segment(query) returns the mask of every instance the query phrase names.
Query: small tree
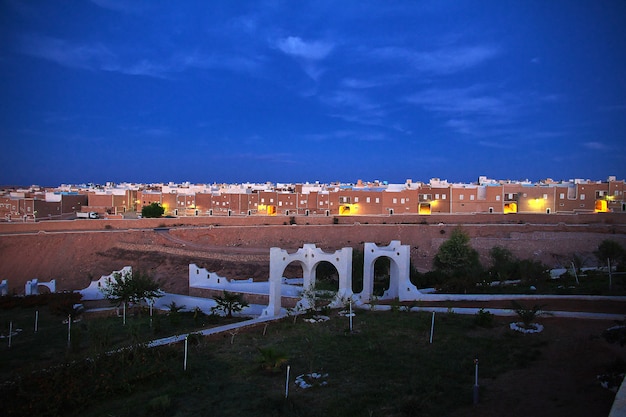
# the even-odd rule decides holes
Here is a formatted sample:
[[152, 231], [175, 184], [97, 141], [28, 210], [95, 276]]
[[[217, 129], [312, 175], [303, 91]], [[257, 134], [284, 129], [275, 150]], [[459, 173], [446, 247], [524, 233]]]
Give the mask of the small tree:
[[248, 304], [244, 299], [242, 295], [238, 293], [232, 293], [224, 290], [222, 297], [218, 295], [214, 297], [214, 301], [218, 304], [210, 309], [213, 313], [218, 312], [223, 312], [228, 318], [232, 317], [233, 313], [237, 313], [243, 310]]
[[493, 279], [499, 281], [504, 281], [510, 279], [514, 279], [516, 267], [516, 260], [510, 250], [499, 246], [495, 246], [489, 252], [491, 259], [492, 265], [489, 271], [490, 274]]
[[451, 234], [450, 238], [441, 245], [434, 259], [433, 263], [434, 269], [446, 275], [446, 280], [443, 284], [446, 289], [454, 291], [461, 291], [466, 290], [474, 286], [478, 280], [482, 271], [482, 267], [479, 260], [478, 252], [471, 247], [469, 243], [469, 236], [459, 228], [455, 228]]
[[613, 240], [608, 239], [601, 242], [597, 249], [594, 253], [598, 259], [601, 264], [603, 264], [609, 261], [612, 267], [617, 267], [626, 257], [626, 250], [617, 242]]
[[143, 300], [147, 301], [156, 298], [162, 297], [163, 293], [160, 289], [158, 282], [148, 275], [140, 272], [128, 272], [126, 273], [115, 273], [113, 276], [113, 282], [101, 289], [105, 297], [115, 304], [126, 307], [127, 303], [138, 303]]
[[532, 328], [535, 320], [538, 316], [546, 314], [543, 309], [546, 305], [535, 305], [531, 308], [525, 306], [521, 304], [514, 300], [512, 300], [511, 303], [513, 309], [518, 316], [521, 322], [525, 328]]
[[143, 207], [142, 210], [142, 217], [147, 218], [159, 218], [164, 214], [165, 210], [159, 203], [154, 202], [149, 205]]

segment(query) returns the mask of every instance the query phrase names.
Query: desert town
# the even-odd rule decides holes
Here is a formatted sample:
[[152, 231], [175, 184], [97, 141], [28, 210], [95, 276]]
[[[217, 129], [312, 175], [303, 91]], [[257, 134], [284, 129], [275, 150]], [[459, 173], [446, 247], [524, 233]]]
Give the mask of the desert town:
[[104, 185], [66, 185], [50, 188], [36, 186], [5, 188], [0, 195], [0, 219], [7, 221], [29, 221], [47, 219], [66, 219], [77, 213], [95, 213], [106, 218], [124, 218], [151, 203], [157, 203], [163, 207], [166, 215], [176, 216], [251, 215], [289, 216], [310, 215], [334, 216], [416, 214], [423, 215], [438, 214], [501, 213], [505, 214], [524, 213], [587, 213], [626, 212], [625, 181], [612, 176], [603, 181], [582, 180], [556, 181], [549, 179], [538, 182], [525, 181], [495, 180], [482, 176], [474, 183], [452, 183], [436, 178], [424, 183], [407, 180], [402, 184], [391, 184], [383, 181], [323, 184], [319, 183], [208, 184], [160, 184], [108, 183]]

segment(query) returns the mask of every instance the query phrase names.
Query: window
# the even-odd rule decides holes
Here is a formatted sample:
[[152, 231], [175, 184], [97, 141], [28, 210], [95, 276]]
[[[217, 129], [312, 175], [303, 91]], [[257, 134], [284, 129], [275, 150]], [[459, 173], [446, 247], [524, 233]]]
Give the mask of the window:
[[459, 198], [460, 200], [464, 200], [464, 195], [462, 194], [460, 194]]
[[265, 203], [265, 199], [263, 198], [261, 198], [261, 203]]
[[470, 199], [472, 202], [475, 198], [475, 196], [474, 195], [470, 195]]
[[543, 199], [546, 200], [548, 199], [548, 195], [547, 194], [543, 194]]
[[380, 201], [381, 200], [377, 197], [375, 200], [375, 203], [379, 203]]
[[560, 193], [559, 197], [560, 199], [564, 199], [565, 198], [565, 194], [564, 193]]
[[392, 204], [397, 204], [397, 198], [393, 198], [392, 202], [394, 203]]
[[357, 203], [358, 203], [359, 199], [358, 197], [354, 197], [354, 202]]
[[270, 203], [273, 203], [273, 198], [270, 198], [269, 202], [270, 200]]
[[401, 204], [404, 204], [405, 203], [405, 199], [403, 198], [400, 200]]
[[495, 199], [497, 200], [495, 201], [500, 201], [500, 195], [496, 195]]
[[580, 200], [585, 200], [585, 194], [581, 194], [580, 196]]
[[283, 203], [282, 201], [279, 201], [278, 204], [279, 207], [282, 207]]
[[446, 200], [447, 196], [446, 194], [442, 194], [442, 199], [445, 200]]
[[435, 199], [438, 200], [439, 200], [440, 196], [439, 198], [439, 194], [435, 194]]
[[370, 203], [370, 197], [366, 197], [366, 203]]

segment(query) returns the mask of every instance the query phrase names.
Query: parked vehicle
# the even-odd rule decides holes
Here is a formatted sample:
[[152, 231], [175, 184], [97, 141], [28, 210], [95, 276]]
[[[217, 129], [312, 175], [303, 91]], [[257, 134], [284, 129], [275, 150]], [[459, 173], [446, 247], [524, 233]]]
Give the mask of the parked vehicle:
[[94, 212], [77, 212], [76, 215], [77, 218], [92, 219], [97, 219], [99, 218], [98, 213]]

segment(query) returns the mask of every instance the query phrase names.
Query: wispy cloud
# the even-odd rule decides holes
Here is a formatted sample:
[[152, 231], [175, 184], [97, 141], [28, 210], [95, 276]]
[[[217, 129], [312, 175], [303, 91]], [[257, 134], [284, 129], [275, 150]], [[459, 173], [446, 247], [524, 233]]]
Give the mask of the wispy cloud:
[[60, 65], [72, 68], [89, 69], [100, 69], [109, 70], [117, 66], [116, 62], [117, 58], [115, 54], [105, 46], [101, 44], [76, 44], [60, 39], [35, 35], [31, 35], [22, 37], [21, 48], [23, 53], [40, 58], [52, 61]]
[[99, 71], [116, 72], [130, 75], [147, 76], [157, 78], [169, 78], [172, 74], [179, 73], [191, 68], [210, 69], [222, 69], [240, 72], [248, 72], [256, 70], [260, 65], [261, 60], [254, 57], [220, 54], [205, 54], [195, 51], [186, 53], [182, 52], [172, 56], [165, 56], [157, 59], [130, 57], [120, 53], [114, 49], [101, 43], [78, 43], [56, 38], [37, 35], [23, 36], [20, 48], [24, 54], [51, 61], [65, 67], [88, 70]]
[[603, 143], [595, 141], [590, 141], [592, 142], [587, 142], [583, 143], [583, 146], [587, 149], [588, 149], [596, 151], [606, 151], [611, 150], [611, 147], [610, 147]]
[[411, 49], [403, 47], [390, 47], [376, 48], [370, 51], [370, 56], [380, 60], [390, 60], [403, 61], [407, 63], [417, 70], [426, 73], [446, 75], [454, 73], [478, 66], [495, 57], [499, 54], [499, 49], [490, 45], [475, 45], [477, 46], [457, 47], [453, 47], [429, 51], [415, 51]]
[[320, 142], [342, 140], [367, 141], [384, 141], [388, 140], [387, 135], [379, 132], [373, 132], [369, 131], [363, 132], [348, 130], [338, 130], [329, 132], [303, 135], [303, 139], [309, 141]]
[[457, 89], [428, 89], [415, 94], [405, 99], [410, 103], [422, 106], [425, 110], [456, 115], [460, 114], [464, 115], [468, 114], [495, 115], [503, 115], [507, 113], [512, 104], [506, 102], [501, 97], [484, 93], [485, 87], [477, 85], [465, 88]]
[[332, 52], [334, 45], [331, 43], [323, 41], [303, 41], [300, 37], [290, 36], [289, 37], [280, 39], [277, 41], [276, 46], [285, 54], [295, 57], [315, 61], [321, 60], [325, 58]]
[[91, 0], [92, 3], [102, 8], [118, 12], [126, 13], [131, 14], [135, 14], [141, 12], [146, 6], [141, 2], [137, 0], [132, 1], [120, 0]]

